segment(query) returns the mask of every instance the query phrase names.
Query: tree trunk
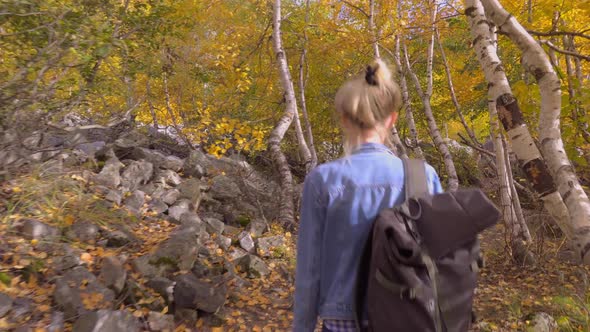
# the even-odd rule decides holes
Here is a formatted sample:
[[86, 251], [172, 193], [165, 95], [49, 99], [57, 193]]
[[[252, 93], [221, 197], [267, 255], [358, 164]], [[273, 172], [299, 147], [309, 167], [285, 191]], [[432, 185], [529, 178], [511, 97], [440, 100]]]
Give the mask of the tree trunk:
[[[422, 89], [421, 85], [415, 73], [413, 72], [409, 61], [407, 48], [404, 42], [403, 49], [406, 69], [411, 78], [413, 79], [416, 90], [422, 100], [424, 107], [424, 111], [428, 121], [429, 130], [434, 142], [442, 156], [445, 164], [448, 178], [448, 191], [456, 191], [458, 188], [458, 179], [455, 167], [453, 162], [452, 157], [446, 144], [442, 138], [438, 127], [434, 118], [430, 102], [430, 100], [432, 93], [432, 69], [434, 42], [434, 31], [433, 31], [428, 50], [428, 58], [427, 60], [428, 66], [427, 70], [428, 84], [425, 94]], [[435, 5], [433, 11], [432, 24], [434, 30], [436, 14], [436, 6]]]
[[152, 116], [154, 128], [159, 129], [159, 127], [156, 113], [153, 104], [151, 100], [151, 90], [149, 80], [150, 79], [146, 79], [146, 96], [148, 104], [149, 109]]
[[372, 44], [375, 58], [379, 59], [380, 58], [380, 54], [378, 42], [378, 35], [375, 22], [375, 0], [370, 0], [370, 6], [369, 23], [368, 21], [369, 27], [369, 31], [371, 31]]
[[524, 217], [518, 193], [514, 184], [515, 182], [513, 177], [513, 173], [512, 168], [510, 161], [510, 155], [506, 141], [503, 135], [501, 135], [496, 118], [497, 114], [494, 116], [495, 122], [495, 126], [498, 132], [501, 136], [501, 141], [504, 154], [504, 159], [506, 166], [506, 174], [508, 179], [507, 183], [510, 188], [510, 192], [512, 203], [517, 220], [520, 230], [519, 236], [523, 239], [528, 243], [532, 242], [532, 238]]
[[[574, 83], [574, 69], [570, 55], [565, 55], [566, 68], [569, 99], [570, 104], [574, 106], [572, 112], [572, 118], [586, 143], [590, 143], [590, 134], [588, 122], [585, 119], [586, 113], [578, 98], [581, 93], [579, 84]], [[575, 48], [573, 46], [573, 36], [564, 35], [563, 40], [564, 48], [569, 51], [575, 52]]]
[[274, 0], [273, 25], [273, 46], [277, 61], [280, 77], [281, 84], [285, 93], [286, 106], [284, 114], [279, 120], [269, 137], [269, 147], [271, 155], [275, 163], [280, 176], [281, 186], [281, 202], [279, 210], [279, 219], [285, 225], [291, 225], [295, 224], [294, 211], [293, 182], [292, 174], [286, 158], [281, 149], [280, 145], [285, 133], [288, 129], [297, 111], [296, 102], [292, 79], [290, 74], [285, 52], [282, 46], [281, 33], [281, 0]]
[[303, 43], [299, 66], [299, 86], [301, 109], [305, 125], [308, 145], [311, 156], [309, 165], [308, 166], [308, 172], [316, 167], [318, 162], [317, 153], [315, 149], [312, 129], [307, 110], [305, 95], [305, 88], [307, 77], [305, 70], [307, 65], [306, 61], [308, 40], [307, 29], [309, 22], [309, 10], [310, 0], [306, 0], [306, 5], [305, 24], [303, 30]]
[[[539, 124], [539, 131], [541, 146], [550, 171], [557, 181], [558, 190], [568, 209], [574, 231], [574, 242], [580, 258], [584, 263], [590, 264], [590, 208], [590, 201], [585, 193], [565, 152], [560, 129], [561, 97], [561, 88], [559, 78], [552, 67], [544, 50], [518, 22], [515, 18], [505, 11], [497, 0], [483, 0], [485, 11], [491, 20], [510, 37], [523, 53], [522, 59], [524, 67], [535, 77], [541, 92], [541, 108]], [[510, 106], [506, 102], [504, 106]]]
[[515, 153], [524, 172], [536, 193], [540, 196], [546, 209], [567, 236], [573, 235], [569, 225], [569, 214], [560, 195], [556, 190], [555, 185], [523, 119], [522, 114], [512, 93], [500, 60], [497, 55], [496, 47], [491, 30], [491, 23], [487, 21], [480, 0], [466, 0], [466, 12], [474, 41], [475, 52], [482, 68], [489, 86], [490, 98], [495, 102], [501, 101], [496, 104], [501, 122], [508, 135]]
[[408, 127], [410, 131], [410, 139], [413, 150], [417, 158], [424, 160], [424, 156], [421, 148], [419, 145], [418, 136], [410, 100], [406, 77], [401, 63], [400, 40], [399, 35], [396, 35], [395, 40], [396, 43], [395, 56], [393, 56], [398, 71], [398, 75], [400, 82], [400, 87], [402, 94], [403, 103], [405, 106], [405, 116]]
[[445, 70], [447, 78], [447, 82], [451, 96], [452, 101], [455, 107], [456, 112], [461, 122], [470, 138], [475, 145], [480, 145], [474, 133], [468, 125], [465, 119], [463, 114], [459, 103], [456, 97], [450, 69], [442, 43], [440, 39], [438, 28], [435, 28], [436, 38]]

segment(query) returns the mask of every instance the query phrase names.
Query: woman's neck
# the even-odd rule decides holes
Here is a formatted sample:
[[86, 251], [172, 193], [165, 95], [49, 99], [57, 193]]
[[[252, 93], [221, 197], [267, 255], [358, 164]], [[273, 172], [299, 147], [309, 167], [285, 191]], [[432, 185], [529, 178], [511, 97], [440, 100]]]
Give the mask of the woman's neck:
[[369, 143], [374, 143], [383, 144], [384, 142], [383, 138], [380, 136], [377, 130], [368, 130], [362, 134], [360, 143], [362, 144]]

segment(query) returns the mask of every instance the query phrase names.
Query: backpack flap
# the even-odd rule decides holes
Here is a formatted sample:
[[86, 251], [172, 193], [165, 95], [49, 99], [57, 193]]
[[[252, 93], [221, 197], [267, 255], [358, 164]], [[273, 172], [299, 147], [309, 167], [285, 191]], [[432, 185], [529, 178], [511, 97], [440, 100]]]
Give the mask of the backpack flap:
[[424, 246], [433, 259], [440, 259], [455, 250], [475, 240], [479, 233], [497, 223], [500, 217], [499, 211], [480, 189], [463, 189], [455, 192], [450, 192], [429, 196], [413, 198], [411, 204], [415, 221]]

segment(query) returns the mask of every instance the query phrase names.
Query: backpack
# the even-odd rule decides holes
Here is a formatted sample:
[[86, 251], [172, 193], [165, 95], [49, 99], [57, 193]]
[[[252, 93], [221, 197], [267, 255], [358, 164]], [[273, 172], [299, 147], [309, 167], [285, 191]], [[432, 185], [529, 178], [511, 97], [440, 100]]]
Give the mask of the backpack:
[[357, 282], [355, 305], [357, 327], [359, 331], [362, 317], [368, 318], [370, 332], [459, 332], [468, 331], [472, 320], [472, 306], [478, 271], [483, 264], [477, 235], [497, 222], [500, 215], [498, 210], [480, 189], [465, 189], [433, 195], [429, 194], [424, 161], [404, 159], [405, 185], [406, 200], [401, 206], [381, 211], [375, 221], [362, 257]]

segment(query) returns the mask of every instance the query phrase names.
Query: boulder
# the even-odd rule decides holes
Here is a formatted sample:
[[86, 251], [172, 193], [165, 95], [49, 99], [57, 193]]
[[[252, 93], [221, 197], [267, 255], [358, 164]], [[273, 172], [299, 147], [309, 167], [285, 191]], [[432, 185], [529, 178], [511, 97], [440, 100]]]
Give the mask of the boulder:
[[98, 282], [95, 276], [84, 267], [78, 266], [68, 271], [61, 277], [57, 279], [53, 296], [55, 302], [58, 308], [64, 312], [66, 320], [71, 320], [80, 315], [86, 313], [95, 308], [107, 308], [112, 306], [115, 298], [113, 291], [107, 288]]
[[145, 202], [145, 195], [142, 191], [138, 190], [134, 190], [130, 195], [126, 197], [123, 204], [130, 211], [136, 215], [139, 215]]
[[190, 203], [187, 199], [183, 199], [176, 202], [173, 206], [168, 209], [168, 215], [175, 221], [180, 221], [181, 216], [185, 213], [189, 211], [190, 207]]
[[255, 244], [249, 232], [245, 231], [238, 235], [239, 242], [241, 247], [245, 250], [250, 253], [254, 252]]
[[205, 189], [206, 187], [200, 180], [196, 179], [186, 179], [177, 187], [180, 192], [180, 198], [188, 199], [197, 209], [202, 199], [202, 195], [201, 190]]
[[180, 196], [180, 192], [176, 189], [169, 189], [171, 190], [164, 191], [160, 197], [161, 200], [168, 205], [172, 205], [177, 201]]
[[134, 160], [124, 169], [121, 178], [121, 183], [122, 187], [126, 188], [131, 191], [138, 189], [140, 185], [148, 182], [151, 178], [153, 174], [153, 167], [152, 163], [142, 160], [138, 161]]
[[94, 159], [96, 158], [95, 154], [100, 150], [104, 148], [106, 144], [104, 141], [96, 141], [94, 142], [78, 144], [75, 149], [82, 151], [87, 157]]
[[168, 315], [157, 312], [151, 311], [148, 315], [148, 326], [151, 331], [173, 331], [175, 328], [174, 315]]
[[230, 247], [232, 243], [232, 242], [231, 238], [223, 236], [224, 235], [219, 235], [217, 238], [217, 242], [220, 247], [225, 250], [228, 250]]
[[186, 176], [190, 176], [200, 178], [207, 175], [208, 169], [211, 165], [211, 164], [208, 158], [202, 151], [198, 150], [193, 150], [187, 158], [185, 159], [183, 167], [183, 172]]
[[172, 186], [176, 186], [180, 184], [182, 182], [182, 178], [175, 172], [171, 170], [160, 170], [156, 173], [154, 181], [156, 183], [166, 184]]
[[168, 210], [168, 206], [166, 203], [159, 199], [152, 199], [149, 204], [148, 206], [148, 210], [153, 212], [157, 214], [161, 214], [167, 211]]
[[73, 326], [73, 331], [80, 332], [139, 332], [141, 326], [137, 319], [130, 314], [129, 312], [121, 310], [115, 311], [105, 309], [87, 313], [78, 318]]
[[175, 279], [176, 283], [174, 290], [174, 301], [176, 308], [198, 309], [210, 313], [215, 313], [222, 307], [226, 300], [227, 290], [225, 283], [215, 284], [199, 280], [191, 273], [178, 275]]
[[183, 160], [177, 157], [173, 156], [167, 156], [159, 151], [142, 147], [138, 147], [133, 149], [129, 156], [131, 158], [137, 160], [144, 159], [148, 161], [153, 164], [155, 168], [168, 169], [177, 172], [181, 170], [184, 164]]
[[268, 275], [270, 272], [269, 268], [266, 265], [260, 258], [254, 255], [248, 255], [243, 257], [238, 261], [236, 265], [240, 267], [242, 271], [247, 272], [249, 278], [259, 278]]
[[172, 267], [163, 261], [157, 261], [152, 254], [145, 254], [133, 260], [132, 260], [131, 264], [134, 271], [138, 273], [142, 276], [146, 278], [150, 278], [161, 277], [168, 273], [173, 271]]
[[11, 298], [7, 294], [1, 293], [0, 294], [0, 318], [3, 318], [12, 308], [13, 302]]
[[118, 190], [113, 189], [108, 192], [105, 197], [106, 200], [114, 203], [118, 205], [121, 205], [122, 199], [122, 192]]
[[202, 221], [198, 214], [197, 214], [193, 212], [185, 212], [185, 213], [181, 215], [180, 220], [181, 225], [201, 225]]
[[107, 160], [103, 168], [98, 174], [93, 177], [94, 182], [112, 189], [116, 189], [121, 183], [120, 169], [124, 166], [116, 157], [112, 157]]
[[240, 248], [232, 247], [229, 253], [228, 254], [229, 257], [231, 262], [237, 262], [242, 258], [248, 255], [248, 252]]
[[168, 239], [161, 243], [154, 253], [154, 259], [161, 264], [168, 264], [175, 270], [190, 270], [197, 259], [201, 245], [197, 233], [187, 232], [183, 233], [175, 233]]
[[258, 238], [258, 248], [257, 252], [259, 256], [266, 257], [271, 257], [275, 249], [283, 247], [285, 243], [285, 238], [282, 236], [272, 236], [270, 237]]
[[539, 332], [555, 332], [559, 331], [559, 327], [554, 318], [550, 315], [544, 312], [541, 312], [536, 314], [531, 322], [532, 331]]
[[167, 303], [172, 303], [173, 299], [173, 294], [175, 283], [173, 281], [163, 277], [154, 277], [149, 280], [146, 284], [146, 286], [152, 289], [158, 293]]
[[206, 224], [206, 228], [208, 232], [212, 234], [214, 233], [220, 235], [222, 234], [225, 226], [225, 224], [221, 221], [217, 219], [213, 218], [205, 218], [204, 220]]
[[60, 234], [59, 230], [55, 227], [46, 224], [40, 221], [33, 219], [25, 219], [18, 222], [19, 225], [17, 227], [18, 232], [28, 239], [49, 240], [57, 238]]
[[116, 294], [120, 294], [124, 287], [127, 276], [127, 273], [121, 261], [117, 257], [113, 256], [108, 256], [103, 259], [103, 264], [101, 268], [99, 278], [103, 283], [105, 285], [115, 291]]
[[218, 175], [213, 178], [212, 181], [213, 182], [210, 189], [210, 192], [213, 198], [218, 200], [225, 201], [229, 201], [234, 200], [241, 196], [242, 192], [238, 186], [230, 177], [223, 175]]
[[74, 268], [82, 263], [80, 257], [82, 253], [82, 250], [73, 248], [66, 243], [58, 245], [58, 247], [51, 250], [52, 252], [59, 253], [51, 259], [53, 260], [51, 265], [56, 274], [60, 274], [67, 270]]
[[65, 234], [69, 239], [76, 240], [81, 242], [93, 244], [97, 240], [100, 235], [100, 228], [94, 224], [88, 221], [78, 221], [73, 224]]
[[267, 230], [267, 223], [261, 220], [253, 220], [248, 224], [247, 229], [250, 233], [251, 235], [255, 237], [259, 237], [263, 235]]
[[16, 297], [13, 302], [10, 316], [13, 320], [18, 321], [23, 319], [31, 314], [33, 310], [33, 302], [31, 299], [23, 297]]
[[48, 327], [47, 328], [48, 332], [61, 332], [65, 330], [65, 322], [64, 313], [60, 311], [53, 311], [51, 314], [51, 321]]
[[125, 232], [121, 230], [117, 230], [110, 232], [106, 232], [105, 237], [107, 241], [106, 246], [109, 247], [121, 247], [126, 245], [135, 240], [134, 236], [129, 233]]

